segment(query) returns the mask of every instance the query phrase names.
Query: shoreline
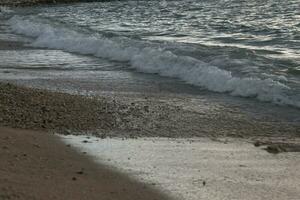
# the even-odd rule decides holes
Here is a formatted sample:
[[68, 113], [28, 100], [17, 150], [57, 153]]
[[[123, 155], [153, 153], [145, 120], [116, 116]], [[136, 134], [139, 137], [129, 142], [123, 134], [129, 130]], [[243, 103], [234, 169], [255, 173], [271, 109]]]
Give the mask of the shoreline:
[[[283, 120], [268, 117], [256, 118], [240, 109], [221, 104], [217, 102], [210, 102], [210, 99], [201, 98], [200, 101], [194, 101], [193, 97], [186, 97], [159, 93], [152, 95], [146, 92], [138, 94], [124, 94], [119, 91], [113, 91], [115, 95], [103, 95], [99, 94], [89, 95], [70, 94], [63, 90], [59, 92], [44, 88], [38, 89], [33, 86], [16, 82], [12, 80], [0, 80], [0, 126], [45, 131], [69, 135], [74, 134], [79, 134], [93, 135], [101, 138], [110, 137], [130, 138], [149, 137], [183, 138], [206, 137], [216, 140], [220, 138], [242, 138], [259, 146], [264, 145], [271, 146], [271, 151], [279, 152], [292, 151], [299, 151], [300, 124], [289, 119]], [[31, 49], [20, 42], [6, 41], [0, 41], [0, 50], [7, 51], [26, 50]], [[61, 80], [53, 80], [62, 86], [71, 82]], [[102, 91], [108, 91], [113, 88], [109, 88]], [[47, 80], [42, 80], [47, 84]], [[105, 83], [100, 81], [100, 85]]]
[[[50, 133], [85, 135], [85, 137], [95, 136], [101, 139], [115, 137], [121, 140], [125, 138], [160, 137], [178, 139], [182, 138], [188, 141], [194, 138], [209, 138], [217, 143], [226, 144], [230, 143], [230, 139], [240, 139], [255, 146], [274, 154], [285, 153], [277, 156], [290, 156], [289, 152], [300, 152], [300, 145], [299, 124], [289, 121], [263, 120], [251, 118], [239, 109], [233, 110], [228, 108], [224, 105], [219, 107], [205, 101], [201, 102], [197, 110], [185, 107], [167, 95], [163, 101], [155, 96], [149, 98], [146, 92], [144, 96], [131, 96], [121, 99], [115, 96], [103, 96], [99, 95], [87, 96], [34, 88], [27, 85], [17, 84], [12, 81], [0, 80], [0, 126], [11, 127], [20, 129], [0, 128], [0, 136], [3, 142], [1, 162], [5, 163], [0, 171], [0, 188], [3, 194], [0, 198], [42, 199], [48, 196], [54, 199], [96, 199], [102, 197], [116, 199], [163, 199], [168, 198], [155, 190], [149, 189], [146, 183], [134, 181], [122, 174], [97, 165], [81, 155], [87, 153], [79, 150], [75, 153], [67, 146], [58, 141]], [[0, 50], [16, 50], [25, 48], [19, 43], [0, 41]], [[82, 140], [82, 144], [89, 144], [89, 140]], [[198, 186], [207, 184], [198, 180]], [[226, 152], [221, 150], [220, 155], [224, 156]], [[260, 163], [259, 159], [253, 161]], [[288, 175], [288, 179], [294, 178]], [[129, 184], [128, 188], [123, 188]]]

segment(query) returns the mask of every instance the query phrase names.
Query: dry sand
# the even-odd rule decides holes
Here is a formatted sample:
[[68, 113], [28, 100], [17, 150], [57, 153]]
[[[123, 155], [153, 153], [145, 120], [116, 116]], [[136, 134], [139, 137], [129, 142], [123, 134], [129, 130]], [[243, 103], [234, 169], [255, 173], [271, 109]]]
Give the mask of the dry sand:
[[90, 155], [99, 163], [114, 167], [132, 176], [141, 181], [151, 184], [160, 189], [171, 194], [181, 200], [199, 200], [203, 199], [216, 200], [230, 200], [234, 199], [249, 200], [295, 200], [300, 198], [300, 154], [296, 152], [280, 154], [273, 154], [260, 150], [266, 146], [256, 147], [243, 139], [227, 138], [217, 141], [213, 141], [206, 138], [175, 139], [165, 138], [143, 138], [122, 140], [117, 138], [111, 139], [100, 139], [96, 137], [78, 136], [61, 136], [65, 143], [69, 144]]
[[12, 200], [16, 199], [29, 200], [55, 200], [91, 200], [95, 199], [112, 200], [158, 200], [168, 199], [166, 196], [144, 184], [137, 182], [118, 172], [113, 171], [101, 165], [96, 165], [88, 158], [75, 152], [69, 147], [60, 142], [57, 137], [40, 132], [28, 131], [5, 128], [0, 128], [0, 200]]

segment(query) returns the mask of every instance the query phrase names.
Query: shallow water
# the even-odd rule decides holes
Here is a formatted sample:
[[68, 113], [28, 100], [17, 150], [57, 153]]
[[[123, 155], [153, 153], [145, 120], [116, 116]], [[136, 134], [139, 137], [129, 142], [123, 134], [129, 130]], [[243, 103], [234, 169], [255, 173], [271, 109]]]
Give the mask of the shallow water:
[[[300, 7], [299, 0], [284, 2], [279, 0], [275, 1], [226, 1], [222, 0], [206, 1], [119, 1], [96, 3], [91, 3], [38, 7], [7, 12], [1, 26], [2, 32], [2, 38], [7, 36], [14, 38], [15, 33], [28, 37], [30, 46], [64, 50], [44, 54], [55, 54], [53, 58], [68, 61], [71, 65], [66, 62], [59, 66], [54, 65], [51, 55], [47, 55], [47, 59], [42, 59], [44, 63], [36, 63], [52, 66], [48, 69], [54, 76], [58, 68], [60, 74], [67, 74], [71, 77], [80, 75], [85, 76], [92, 74], [96, 75], [100, 71], [109, 69], [129, 72], [134, 75], [135, 72], [154, 73], [153, 77], [165, 76], [177, 79], [177, 83], [185, 82], [206, 91], [220, 92], [235, 96], [250, 97], [257, 100], [300, 107], [300, 79], [299, 75], [300, 57], [299, 38], [300, 30], [299, 23], [300, 15], [298, 11]], [[34, 62], [31, 58], [41, 56], [41, 52], [36, 53], [28, 52], [30, 56], [19, 54], [21, 63], [28, 58], [28, 63]], [[45, 76], [44, 67], [32, 69], [29, 65], [28, 70], [34, 70], [35, 75]], [[17, 70], [12, 67], [19, 61], [15, 59], [14, 64], [10, 65], [11, 70]], [[7, 55], [1, 54], [2, 60], [6, 60]], [[77, 54], [87, 54], [90, 56], [81, 56]], [[64, 52], [76, 53], [77, 55], [68, 54]]]

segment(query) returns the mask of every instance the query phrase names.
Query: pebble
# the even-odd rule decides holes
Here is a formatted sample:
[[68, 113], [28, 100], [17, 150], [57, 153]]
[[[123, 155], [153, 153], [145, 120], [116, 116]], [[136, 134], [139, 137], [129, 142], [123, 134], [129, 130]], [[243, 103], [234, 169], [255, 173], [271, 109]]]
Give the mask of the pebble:
[[278, 153], [282, 152], [282, 150], [279, 146], [273, 145], [269, 145], [269, 147], [268, 145], [266, 149], [267, 151], [267, 152], [275, 154], [279, 154]]
[[259, 141], [255, 141], [254, 144], [255, 147], [258, 147], [262, 145], [263, 144]]

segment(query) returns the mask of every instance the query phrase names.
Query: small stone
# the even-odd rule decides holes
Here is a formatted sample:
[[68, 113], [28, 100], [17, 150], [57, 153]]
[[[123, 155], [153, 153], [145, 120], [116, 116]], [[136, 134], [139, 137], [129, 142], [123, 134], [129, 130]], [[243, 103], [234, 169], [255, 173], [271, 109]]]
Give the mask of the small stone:
[[81, 175], [85, 173], [81, 170], [81, 171], [76, 172], [76, 173]]
[[68, 129], [66, 129], [65, 131], [64, 129], [64, 134], [67, 135], [71, 135], [72, 133], [72, 131]]
[[104, 139], [108, 136], [105, 134], [101, 134], [100, 137], [102, 139]]
[[279, 146], [275, 145], [269, 145], [268, 147], [267, 145], [266, 151], [270, 153], [277, 154], [281, 152], [282, 152], [282, 151]]
[[144, 106], [144, 108], [145, 112], [149, 112], [149, 106]]
[[33, 144], [33, 146], [37, 148], [41, 148], [40, 145], [36, 144]]
[[255, 147], [258, 147], [262, 145], [260, 141], [255, 141], [254, 144]]
[[204, 187], [206, 185], [206, 181], [204, 181], [202, 183]]
[[47, 175], [43, 178], [48, 179], [50, 179], [50, 177], [51, 176]]
[[76, 177], [72, 177], [72, 180], [75, 181], [78, 179]]

